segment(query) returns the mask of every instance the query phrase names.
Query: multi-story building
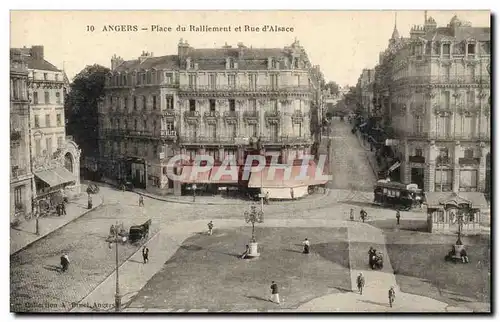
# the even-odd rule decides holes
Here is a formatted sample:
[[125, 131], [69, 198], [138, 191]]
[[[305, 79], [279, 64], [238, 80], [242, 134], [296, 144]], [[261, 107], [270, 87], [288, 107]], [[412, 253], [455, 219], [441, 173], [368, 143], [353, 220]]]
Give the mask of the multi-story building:
[[490, 27], [474, 27], [469, 23], [460, 21], [455, 15], [446, 27], [438, 27], [434, 19], [426, 14], [423, 26], [416, 26], [411, 29], [410, 38], [400, 38], [396, 29], [382, 63], [386, 66], [378, 66], [379, 71], [385, 69], [386, 73], [377, 79], [378, 101], [386, 115], [390, 120], [398, 142], [395, 148], [401, 162], [401, 181], [405, 183], [416, 183], [427, 192], [483, 192], [489, 190], [491, 121], [490, 90], [490, 69], [491, 38]]
[[10, 166], [11, 170], [10, 177], [10, 218], [11, 222], [23, 220], [25, 216], [31, 214], [32, 210], [32, 183], [33, 175], [31, 171], [29, 119], [28, 78], [28, 67], [26, 63], [22, 58], [20, 51], [15, 50], [11, 50], [10, 55]]
[[[100, 152], [101, 162], [105, 176], [117, 179], [130, 179], [134, 184], [159, 194], [180, 193], [183, 182], [168, 180], [167, 165], [171, 157], [177, 154], [188, 155], [192, 161], [200, 154], [211, 155], [218, 165], [226, 156], [234, 156], [239, 165], [243, 164], [247, 154], [258, 145], [264, 151], [278, 154], [280, 162], [286, 163], [290, 160], [309, 153], [313, 142], [310, 124], [312, 103], [315, 91], [312, 87], [311, 66], [306, 53], [297, 40], [286, 48], [249, 48], [240, 43], [236, 48], [227, 45], [221, 48], [207, 49], [193, 48], [181, 39], [176, 55], [154, 57], [152, 53], [144, 53], [136, 60], [124, 61], [119, 57], [112, 57], [111, 72], [107, 81], [105, 98], [99, 109]], [[199, 178], [189, 183], [207, 184], [212, 182], [208, 173], [205, 178]], [[225, 182], [232, 185], [238, 182]]]
[[367, 115], [371, 115], [372, 111], [373, 101], [374, 96], [373, 93], [373, 85], [375, 73], [374, 69], [363, 69], [361, 74], [359, 78], [360, 89], [361, 93], [361, 103], [363, 110]]
[[80, 179], [79, 175], [80, 151], [77, 145], [66, 137], [65, 131], [64, 98], [63, 94], [64, 80], [63, 72], [49, 62], [44, 59], [44, 46], [34, 46], [29, 48], [18, 49], [21, 53], [28, 66], [28, 88], [30, 103], [30, 147], [32, 171], [34, 175], [33, 188], [35, 201], [39, 206], [42, 201], [42, 207], [46, 207], [61, 198], [53, 199], [62, 192], [68, 197], [80, 193]]

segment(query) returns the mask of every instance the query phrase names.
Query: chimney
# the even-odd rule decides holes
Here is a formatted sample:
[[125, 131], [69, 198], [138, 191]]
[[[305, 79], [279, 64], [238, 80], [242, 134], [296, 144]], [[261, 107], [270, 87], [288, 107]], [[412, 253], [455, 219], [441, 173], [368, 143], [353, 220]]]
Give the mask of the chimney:
[[123, 63], [123, 59], [115, 54], [114, 54], [111, 59], [111, 70], [115, 70], [117, 67]]
[[179, 60], [181, 63], [186, 59], [189, 54], [189, 45], [187, 41], [184, 42], [182, 38], [181, 38], [178, 44], [178, 56]]
[[31, 56], [32, 56], [34, 60], [43, 60], [44, 58], [44, 46], [32, 46], [31, 51]]
[[242, 58], [244, 54], [244, 49], [247, 47], [241, 42], [239, 42], [238, 45], [238, 55], [239, 59], [243, 59]]
[[144, 50], [139, 58], [140, 63], [142, 63], [147, 59], [152, 57], [152, 53], [146, 52]]

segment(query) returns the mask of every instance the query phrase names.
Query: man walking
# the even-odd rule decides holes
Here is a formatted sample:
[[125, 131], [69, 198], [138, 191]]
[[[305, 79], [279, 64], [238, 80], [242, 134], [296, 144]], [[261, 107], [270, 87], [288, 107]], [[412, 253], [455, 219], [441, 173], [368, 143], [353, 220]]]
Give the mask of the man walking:
[[208, 224], [208, 234], [211, 235], [212, 235], [213, 231], [213, 228], [214, 226], [212, 221], [211, 220]]
[[365, 280], [363, 274], [361, 273], [360, 272], [357, 278], [357, 284], [358, 290], [360, 294], [361, 296], [362, 294], [363, 288], [365, 284]]
[[149, 250], [148, 248], [144, 246], [142, 252], [143, 260], [144, 264], [148, 263]]
[[271, 287], [271, 297], [270, 301], [277, 304], [280, 304], [280, 302], [278, 286], [275, 282], [276, 281], [272, 281]]
[[395, 297], [395, 293], [394, 286], [390, 286], [392, 287], [390, 288], [388, 294], [390, 307], [392, 308], [392, 305], [394, 301]]
[[350, 220], [353, 221], [354, 221], [354, 211], [351, 207], [350, 212]]
[[363, 209], [361, 209], [360, 212], [360, 216], [361, 218], [363, 223], [364, 223], [367, 216], [367, 214], [365, 210]]
[[66, 208], [64, 200], [61, 204], [61, 213], [62, 215], [66, 215]]
[[139, 198], [139, 206], [142, 207], [144, 206], [144, 199], [142, 195], [140, 195]]
[[398, 209], [396, 213], [397, 225], [400, 225], [400, 212]]

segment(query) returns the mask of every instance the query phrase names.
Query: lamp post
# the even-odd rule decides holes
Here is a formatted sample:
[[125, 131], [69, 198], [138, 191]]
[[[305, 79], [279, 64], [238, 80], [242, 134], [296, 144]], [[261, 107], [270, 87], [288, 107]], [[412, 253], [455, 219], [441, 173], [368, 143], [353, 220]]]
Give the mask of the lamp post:
[[115, 312], [119, 312], [121, 308], [121, 298], [119, 286], [119, 262], [118, 257], [119, 259], [118, 250], [119, 238], [120, 238], [118, 229], [119, 225], [118, 221], [117, 220], [115, 227], [114, 233], [115, 251], [115, 268], [116, 272], [115, 291]]
[[263, 211], [259, 211], [257, 210], [255, 205], [252, 205], [250, 211], [245, 211], [244, 213], [245, 221], [252, 224], [252, 238], [250, 244], [250, 251], [248, 255], [246, 256], [251, 257], [257, 257], [261, 255], [258, 252], [258, 243], [256, 242], [255, 233], [255, 223], [262, 223], [264, 222]]
[[461, 212], [459, 212], [457, 216], [458, 229], [457, 236], [458, 234], [458, 238], [456, 244], [457, 245], [463, 245], [462, 241], [461, 241], [463, 225], [464, 221], [464, 214]]
[[192, 184], [193, 196], [193, 202], [195, 202], [196, 196], [196, 192], [197, 186], [196, 184]]

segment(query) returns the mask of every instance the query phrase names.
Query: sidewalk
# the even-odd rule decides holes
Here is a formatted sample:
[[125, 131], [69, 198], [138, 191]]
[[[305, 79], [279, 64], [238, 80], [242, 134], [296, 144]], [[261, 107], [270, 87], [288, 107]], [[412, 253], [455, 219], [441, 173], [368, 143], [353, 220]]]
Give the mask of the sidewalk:
[[20, 251], [36, 241], [45, 237], [51, 233], [91, 211], [92, 211], [98, 208], [102, 205], [103, 201], [102, 197], [98, 195], [93, 195], [93, 201], [94, 207], [90, 210], [87, 209], [87, 204], [88, 198], [86, 194], [82, 193], [79, 197], [70, 201], [66, 206], [67, 215], [61, 216], [57, 216], [43, 217], [39, 219], [39, 234], [36, 236], [36, 220], [34, 219], [27, 221], [21, 223], [18, 227], [10, 229], [10, 253], [11, 255]]
[[376, 160], [374, 151], [370, 151], [370, 149], [369, 145], [367, 146], [361, 137], [359, 131], [357, 131], [355, 135], [361, 147], [366, 150], [366, 155], [368, 162], [369, 163], [376, 178], [378, 178], [378, 174], [379, 170]]

